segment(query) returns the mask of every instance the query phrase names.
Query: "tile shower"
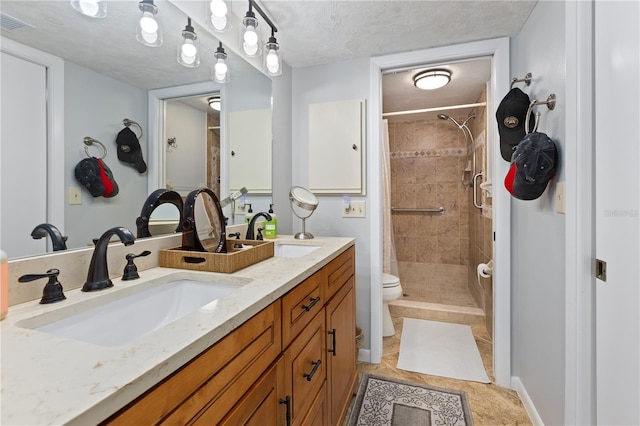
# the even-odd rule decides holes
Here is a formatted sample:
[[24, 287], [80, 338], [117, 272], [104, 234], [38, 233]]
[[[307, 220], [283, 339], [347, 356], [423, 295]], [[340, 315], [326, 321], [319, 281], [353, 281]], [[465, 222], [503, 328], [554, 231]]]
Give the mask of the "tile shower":
[[[447, 211], [443, 214], [415, 213], [394, 213], [391, 218], [399, 273], [406, 300], [470, 308], [480, 308], [484, 310], [487, 329], [491, 333], [492, 288], [490, 279], [481, 279], [479, 285], [475, 267], [481, 262], [487, 262], [491, 259], [492, 236], [490, 207], [481, 210], [473, 207], [472, 189], [462, 185], [461, 178], [464, 170], [469, 168], [468, 144], [461, 130], [451, 122], [435, 119], [396, 121], [389, 123], [389, 139], [391, 170], [391, 206], [398, 208], [438, 208], [442, 205]], [[477, 117], [468, 123], [474, 136], [478, 171], [484, 168], [486, 153], [486, 108], [482, 107], [472, 111]], [[491, 200], [484, 191], [477, 190], [483, 205], [489, 206]], [[464, 178], [467, 183], [472, 179], [471, 172], [466, 172]], [[468, 117], [454, 117], [461, 123]], [[487, 95], [483, 94], [477, 102], [482, 102]]]

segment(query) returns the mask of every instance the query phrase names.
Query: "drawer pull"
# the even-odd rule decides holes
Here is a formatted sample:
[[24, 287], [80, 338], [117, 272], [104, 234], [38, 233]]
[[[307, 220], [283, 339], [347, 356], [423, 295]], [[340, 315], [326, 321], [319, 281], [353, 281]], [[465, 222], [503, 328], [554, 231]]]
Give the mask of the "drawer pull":
[[309, 373], [304, 373], [303, 376], [304, 377], [308, 380], [306, 381], [311, 381], [313, 377], [319, 368], [321, 364], [321, 359], [320, 359], [316, 361], [312, 361], [311, 363], [313, 366], [313, 368], [311, 372]]
[[309, 305], [302, 305], [301, 308], [308, 312], [309, 311], [321, 300], [320, 296], [319, 296], [315, 298], [310, 298], [310, 302]]
[[291, 397], [287, 395], [285, 399], [280, 399], [279, 402], [281, 404], [285, 404], [286, 406], [286, 425], [289, 426], [291, 425]]
[[336, 330], [335, 328], [330, 331], [328, 331], [328, 335], [329, 333], [332, 337], [332, 349], [327, 350], [329, 351], [327, 352], [332, 353], [333, 356], [336, 356]]

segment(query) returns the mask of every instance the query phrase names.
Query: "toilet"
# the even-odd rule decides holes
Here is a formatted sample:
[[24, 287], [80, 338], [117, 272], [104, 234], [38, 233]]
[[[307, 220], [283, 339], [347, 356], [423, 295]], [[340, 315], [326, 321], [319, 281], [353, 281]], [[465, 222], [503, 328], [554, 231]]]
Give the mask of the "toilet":
[[399, 298], [403, 293], [399, 278], [391, 274], [383, 273], [382, 277], [383, 293], [382, 295], [383, 299], [383, 308], [382, 312], [383, 318], [383, 337], [393, 336], [395, 332], [389, 309], [388, 303]]

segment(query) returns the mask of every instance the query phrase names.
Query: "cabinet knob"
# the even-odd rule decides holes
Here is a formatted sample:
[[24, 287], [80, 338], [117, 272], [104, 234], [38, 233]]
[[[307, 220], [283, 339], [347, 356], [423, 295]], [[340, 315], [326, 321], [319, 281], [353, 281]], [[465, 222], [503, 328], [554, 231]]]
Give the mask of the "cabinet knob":
[[235, 151], [232, 150], [231, 152], [231, 156], [235, 156]]
[[354, 144], [353, 143], [352, 148], [354, 151], [357, 151], [357, 146], [358, 145]]

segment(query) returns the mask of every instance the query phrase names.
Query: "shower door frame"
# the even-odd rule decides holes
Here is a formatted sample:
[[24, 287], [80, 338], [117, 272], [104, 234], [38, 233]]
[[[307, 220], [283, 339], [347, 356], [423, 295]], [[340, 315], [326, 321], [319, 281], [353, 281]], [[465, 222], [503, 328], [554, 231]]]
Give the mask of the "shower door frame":
[[[384, 71], [402, 67], [435, 65], [453, 61], [486, 57], [491, 57], [491, 75], [487, 99], [487, 110], [490, 117], [502, 98], [509, 90], [510, 78], [510, 54], [508, 37], [375, 57], [370, 60], [370, 101], [368, 105], [370, 145], [367, 153], [368, 171], [368, 181], [370, 186], [371, 218], [371, 341], [370, 363], [379, 363], [382, 356], [382, 236], [379, 230], [382, 229], [382, 180], [381, 175], [382, 75]], [[506, 189], [498, 184], [501, 180], [494, 178], [506, 175], [509, 164], [501, 159], [499, 149], [492, 149], [494, 167], [492, 179], [495, 185], [493, 189], [493, 225], [494, 233], [493, 256], [494, 261], [493, 300], [493, 366], [496, 384], [511, 388], [511, 292], [510, 288], [511, 262], [510, 242], [511, 204], [510, 196]], [[488, 126], [487, 131], [489, 143], [496, 143], [499, 139], [497, 126]]]

